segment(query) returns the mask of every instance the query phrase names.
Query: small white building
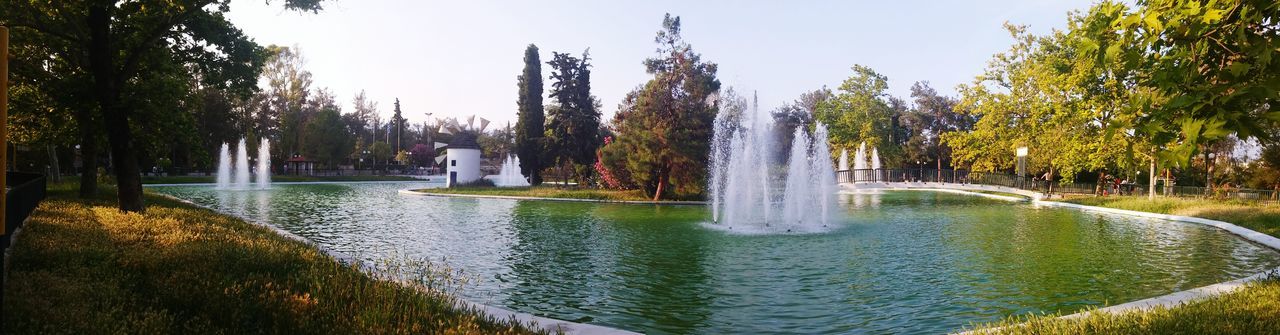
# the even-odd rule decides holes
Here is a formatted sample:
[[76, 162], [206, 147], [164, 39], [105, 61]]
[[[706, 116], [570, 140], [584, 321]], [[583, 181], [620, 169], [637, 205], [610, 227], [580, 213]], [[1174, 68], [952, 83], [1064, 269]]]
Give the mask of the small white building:
[[469, 132], [460, 132], [455, 135], [453, 140], [447, 147], [445, 156], [447, 161], [445, 166], [448, 176], [446, 183], [446, 187], [453, 187], [456, 185], [469, 183], [478, 180], [482, 177], [480, 168], [481, 158], [481, 151], [476, 139], [476, 134]]

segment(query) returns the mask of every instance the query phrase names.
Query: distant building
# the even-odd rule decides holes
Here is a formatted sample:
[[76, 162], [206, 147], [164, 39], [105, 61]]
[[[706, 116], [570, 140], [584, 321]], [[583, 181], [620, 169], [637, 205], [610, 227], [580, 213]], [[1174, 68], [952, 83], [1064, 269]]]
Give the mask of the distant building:
[[446, 161], [445, 168], [448, 174], [448, 178], [446, 184], [447, 187], [474, 182], [482, 177], [480, 168], [481, 160], [481, 151], [477, 141], [478, 134], [471, 131], [465, 131], [456, 133], [446, 149]]

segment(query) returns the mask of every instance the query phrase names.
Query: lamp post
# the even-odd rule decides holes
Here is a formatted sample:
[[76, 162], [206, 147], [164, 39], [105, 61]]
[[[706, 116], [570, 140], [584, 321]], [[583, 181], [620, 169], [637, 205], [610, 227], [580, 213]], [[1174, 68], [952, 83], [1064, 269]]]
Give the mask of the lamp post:
[[1017, 183], [1021, 184], [1025, 178], [1026, 173], [1027, 171], [1026, 158], [1028, 154], [1028, 148], [1024, 146], [1025, 147], [1018, 147], [1016, 150], [1017, 163], [1016, 172], [1018, 179]]
[[1214, 186], [1212, 182], [1213, 163], [1216, 159], [1216, 154], [1212, 152], [1208, 152], [1206, 155], [1205, 165], [1206, 163], [1206, 194], [1211, 195], [1213, 190]]

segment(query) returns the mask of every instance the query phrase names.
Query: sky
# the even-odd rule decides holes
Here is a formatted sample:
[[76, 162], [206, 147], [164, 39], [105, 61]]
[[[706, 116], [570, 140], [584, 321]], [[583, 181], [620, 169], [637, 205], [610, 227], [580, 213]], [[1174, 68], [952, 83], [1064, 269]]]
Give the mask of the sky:
[[523, 52], [530, 42], [540, 47], [545, 87], [549, 89], [551, 51], [579, 54], [590, 47], [593, 93], [603, 102], [603, 120], [608, 120], [625, 94], [650, 79], [641, 62], [655, 53], [654, 37], [666, 12], [681, 17], [683, 38], [707, 61], [718, 63], [721, 84], [741, 92], [757, 92], [761, 109], [771, 109], [795, 100], [801, 93], [826, 86], [833, 89], [851, 74], [854, 63], [868, 66], [888, 78], [890, 94], [906, 98], [914, 81], [927, 81], [942, 94], [955, 95], [955, 85], [972, 82], [995, 54], [1006, 50], [1014, 42], [1002, 25], [1006, 22], [1027, 26], [1032, 33], [1043, 34], [1065, 27], [1068, 11], [1087, 9], [1092, 2], [1077, 0], [873, 1], [487, 1], [483, 0], [443, 1], [338, 0], [325, 2], [325, 9], [317, 14], [286, 11], [279, 1], [233, 1], [228, 19], [261, 45], [298, 46], [317, 87], [326, 87], [335, 93], [345, 112], [351, 110], [351, 98], [361, 90], [378, 103], [380, 114], [390, 116], [394, 99], [399, 98], [404, 116], [412, 122], [422, 122], [430, 112], [433, 118], [478, 115], [500, 126], [516, 121], [517, 76], [523, 70]]

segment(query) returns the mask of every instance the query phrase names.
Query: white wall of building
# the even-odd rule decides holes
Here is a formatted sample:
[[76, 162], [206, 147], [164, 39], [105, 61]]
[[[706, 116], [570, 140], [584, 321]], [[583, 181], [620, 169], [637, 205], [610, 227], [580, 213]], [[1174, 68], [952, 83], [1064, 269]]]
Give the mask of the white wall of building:
[[480, 171], [481, 153], [480, 149], [458, 149], [450, 148], [446, 150], [446, 182], [448, 187], [454, 186], [454, 182], [459, 183], [468, 183], [480, 179], [481, 175]]

